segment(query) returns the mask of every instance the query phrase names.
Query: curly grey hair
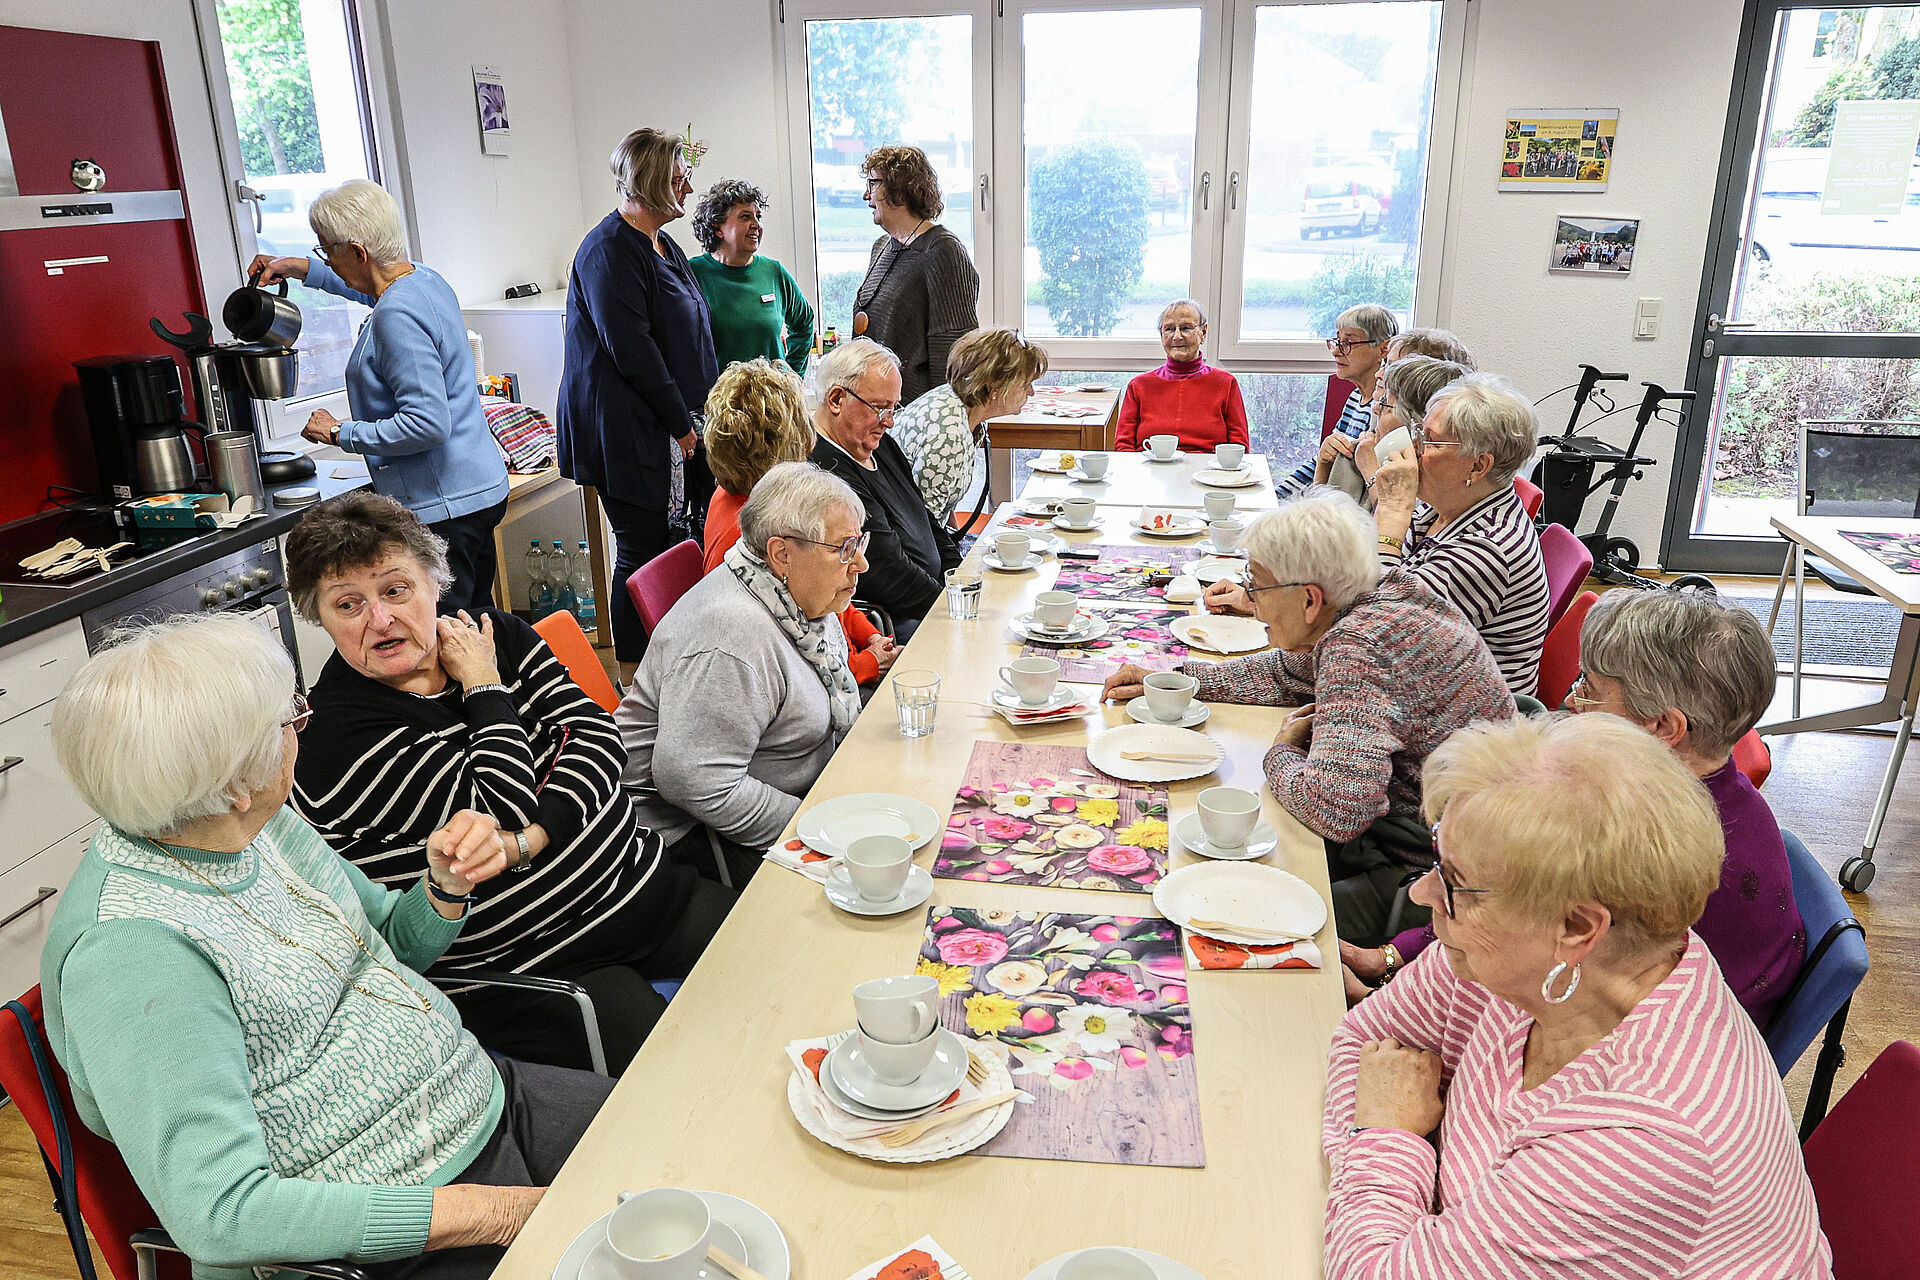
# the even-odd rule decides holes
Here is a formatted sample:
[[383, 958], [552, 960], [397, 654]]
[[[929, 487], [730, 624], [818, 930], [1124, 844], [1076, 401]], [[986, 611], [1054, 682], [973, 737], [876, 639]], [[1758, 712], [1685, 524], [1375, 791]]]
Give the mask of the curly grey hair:
[[769, 205], [768, 197], [762, 188], [743, 180], [722, 179], [711, 186], [701, 198], [692, 216], [692, 225], [695, 236], [709, 254], [718, 247], [721, 241], [719, 230], [735, 206], [743, 204], [757, 205], [764, 211]]

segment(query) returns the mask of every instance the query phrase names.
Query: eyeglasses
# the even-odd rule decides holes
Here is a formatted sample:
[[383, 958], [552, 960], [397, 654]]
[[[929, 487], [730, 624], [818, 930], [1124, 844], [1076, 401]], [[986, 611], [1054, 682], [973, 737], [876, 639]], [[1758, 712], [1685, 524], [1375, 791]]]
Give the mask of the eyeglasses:
[[1182, 324], [1178, 325], [1163, 325], [1160, 329], [1161, 334], [1167, 336], [1190, 336], [1201, 331], [1205, 325]]
[[333, 248], [355, 243], [351, 241], [340, 241], [314, 245], [311, 249], [312, 254], [319, 257], [324, 261], [331, 263], [331, 252]]
[[1295, 582], [1279, 583], [1263, 587], [1257, 587], [1252, 584], [1252, 578], [1250, 572], [1239, 577], [1238, 584], [1250, 595], [1256, 595], [1262, 592], [1297, 586], [1318, 585], [1313, 583], [1303, 582]]
[[291, 707], [292, 713], [290, 718], [281, 722], [280, 728], [292, 728], [298, 735], [308, 724], [313, 714], [310, 706], [304, 695], [297, 692], [293, 695]]
[[1461, 447], [1464, 442], [1455, 440], [1437, 440], [1429, 437], [1423, 424], [1418, 424], [1410, 428], [1410, 436], [1417, 453], [1422, 453], [1431, 448], [1454, 447]]
[[1429, 829], [1435, 851], [1435, 857], [1430, 871], [1439, 878], [1443, 886], [1445, 910], [1448, 919], [1457, 919], [1455, 894], [1472, 894], [1481, 895], [1493, 893], [1493, 889], [1473, 888], [1456, 884], [1449, 879], [1443, 866], [1440, 848], [1439, 823], [1435, 822]]
[[849, 387], [842, 387], [850, 396], [864, 405], [878, 417], [883, 420], [891, 418], [901, 406], [899, 402], [895, 402], [882, 407], [867, 401]]
[[1342, 354], [1354, 348], [1375, 345], [1380, 345], [1376, 342], [1361, 340], [1327, 339], [1326, 344], [1329, 351], [1336, 354]]
[[795, 535], [781, 535], [791, 540], [836, 550], [841, 564], [850, 564], [858, 557], [864, 555], [870, 543], [871, 532], [864, 532], [839, 543], [824, 542]]
[[1583, 670], [1577, 674], [1576, 678], [1563, 702], [1563, 706], [1580, 704], [1572, 708], [1576, 713], [1585, 708], [1598, 708], [1604, 705], [1603, 700], [1590, 696], [1591, 685]]

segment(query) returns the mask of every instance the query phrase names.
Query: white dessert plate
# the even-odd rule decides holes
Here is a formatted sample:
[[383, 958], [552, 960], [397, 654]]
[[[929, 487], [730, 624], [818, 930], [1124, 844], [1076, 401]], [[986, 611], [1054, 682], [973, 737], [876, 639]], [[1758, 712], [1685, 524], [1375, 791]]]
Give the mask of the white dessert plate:
[[1212, 467], [1197, 472], [1193, 478], [1195, 482], [1208, 487], [1219, 488], [1238, 488], [1251, 487], [1259, 482], [1259, 478], [1252, 468], [1244, 465], [1239, 470], [1228, 471]]
[[1169, 624], [1169, 631], [1189, 646], [1217, 653], [1230, 654], [1256, 651], [1267, 647], [1267, 625], [1255, 618], [1230, 615], [1206, 614], [1183, 616]]
[[[1225, 757], [1224, 749], [1214, 740], [1193, 730], [1163, 725], [1131, 724], [1110, 729], [1094, 738], [1087, 747], [1088, 761], [1097, 769], [1113, 777], [1136, 782], [1158, 782], [1190, 779], [1214, 772]], [[1129, 760], [1121, 758], [1124, 751], [1144, 751], [1205, 757], [1197, 760]]]
[[[1199, 1272], [1177, 1261], [1152, 1252], [1120, 1246], [1110, 1246], [1120, 1248], [1146, 1263], [1152, 1270], [1156, 1280], [1206, 1280]], [[1024, 1280], [1056, 1280], [1063, 1265], [1086, 1250], [1075, 1250], [1047, 1261], [1029, 1273]]]
[[1198, 516], [1176, 512], [1169, 517], [1169, 524], [1157, 527], [1144, 525], [1136, 519], [1129, 522], [1130, 527], [1135, 531], [1147, 536], [1167, 538], [1181, 538], [1199, 535], [1207, 531], [1206, 522]]
[[1204, 919], [1245, 926], [1244, 930], [1207, 928], [1193, 930], [1224, 941], [1249, 945], [1267, 945], [1315, 936], [1328, 920], [1328, 903], [1304, 880], [1278, 868], [1250, 861], [1212, 861], [1188, 865], [1169, 874], [1153, 888], [1155, 908], [1184, 928], [1192, 929], [1191, 920]]
[[929, 805], [909, 797], [880, 793], [857, 793], [828, 798], [799, 815], [797, 834], [810, 848], [833, 857], [844, 857], [847, 844], [864, 836], [883, 834], [904, 838], [916, 851], [944, 832], [945, 822]]

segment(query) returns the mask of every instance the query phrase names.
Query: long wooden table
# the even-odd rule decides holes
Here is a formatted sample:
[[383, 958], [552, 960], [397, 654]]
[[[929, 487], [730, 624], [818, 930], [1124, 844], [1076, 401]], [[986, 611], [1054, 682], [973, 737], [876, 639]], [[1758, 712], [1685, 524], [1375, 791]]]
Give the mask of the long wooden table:
[[[1212, 454], [1182, 454], [1167, 462], [1152, 461], [1146, 453], [1114, 453], [1101, 482], [1075, 480], [1064, 474], [1032, 471], [1021, 496], [1054, 498], [1089, 497], [1099, 504], [1131, 507], [1131, 515], [1144, 505], [1191, 508], [1203, 507], [1205, 495], [1216, 490], [1193, 480], [1198, 472], [1215, 467]], [[1272, 510], [1279, 505], [1266, 457], [1249, 453], [1244, 461], [1256, 475], [1256, 484], [1217, 491], [1234, 493], [1240, 512]]]
[[[1076, 1248], [1120, 1243], [1176, 1257], [1212, 1280], [1304, 1280], [1319, 1276], [1326, 1179], [1318, 1143], [1327, 1045], [1344, 1008], [1331, 921], [1318, 938], [1329, 964], [1320, 971], [1190, 973], [1189, 978], [1207, 1167], [1182, 1169], [971, 1156], [925, 1165], [874, 1164], [821, 1145], [802, 1131], [786, 1104], [786, 1043], [850, 1027], [852, 985], [869, 977], [911, 971], [921, 942], [926, 909], [877, 920], [838, 913], [813, 881], [771, 865], [761, 869], [501, 1265], [495, 1280], [546, 1280], [564, 1247], [624, 1191], [668, 1184], [727, 1192], [753, 1201], [777, 1220], [795, 1252], [793, 1280], [840, 1280], [861, 1265], [930, 1232], [979, 1280], [1019, 1280], [1042, 1261]], [[935, 669], [943, 678], [936, 733], [916, 740], [899, 736], [890, 689], [884, 683], [802, 805], [849, 793], [882, 790], [913, 796], [946, 813], [976, 740], [1084, 744], [1090, 732], [1129, 722], [1121, 706], [1105, 706], [1076, 724], [1015, 730], [979, 706], [1018, 647], [1005, 624], [1056, 578], [1053, 560], [1021, 575], [987, 571], [979, 619], [957, 623], [938, 603], [892, 671]], [[1215, 705], [1203, 730], [1226, 748], [1228, 760], [1213, 776], [1170, 785], [1173, 818], [1185, 817], [1205, 786], [1234, 785], [1259, 790], [1282, 842], [1267, 859], [1329, 893], [1322, 842], [1284, 812], [1264, 788], [1261, 762], [1284, 714], [1276, 709]], [[1151, 914], [1146, 896], [937, 880], [931, 905]], [[1102, 535], [1068, 534], [1069, 542], [1133, 542], [1116, 519]], [[1174, 866], [1195, 860], [1176, 848]]]
[[[987, 420], [990, 441], [989, 474], [994, 493], [1004, 500], [1014, 491], [1013, 451], [1019, 449], [1044, 449], [1105, 450], [1112, 446], [1120, 395], [1117, 377], [1116, 384], [1097, 391], [1080, 390], [1040, 393], [1018, 412]], [[1095, 408], [1101, 412], [1073, 418], [1052, 416], [1032, 406], [1038, 401], [1054, 400]]]

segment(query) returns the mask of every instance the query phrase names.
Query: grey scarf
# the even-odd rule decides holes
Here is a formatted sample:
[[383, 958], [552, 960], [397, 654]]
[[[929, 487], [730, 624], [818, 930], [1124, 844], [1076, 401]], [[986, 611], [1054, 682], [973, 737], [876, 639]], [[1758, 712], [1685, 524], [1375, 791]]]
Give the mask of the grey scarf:
[[844, 651], [837, 651], [828, 638], [828, 619], [809, 620], [804, 616], [787, 587], [761, 558], [753, 554], [745, 542], [740, 540], [726, 552], [722, 563], [766, 610], [820, 679], [828, 694], [832, 729], [836, 741], [845, 737], [861, 708], [858, 686], [849, 669]]

